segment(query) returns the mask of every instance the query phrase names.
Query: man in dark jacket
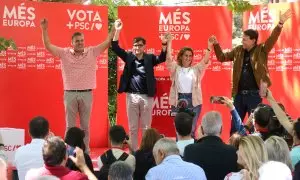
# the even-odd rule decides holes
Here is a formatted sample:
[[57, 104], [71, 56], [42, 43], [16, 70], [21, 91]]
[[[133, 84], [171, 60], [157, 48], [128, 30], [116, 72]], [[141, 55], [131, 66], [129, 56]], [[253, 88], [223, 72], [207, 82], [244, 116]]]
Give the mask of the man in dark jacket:
[[112, 50], [123, 60], [125, 64], [123, 72], [121, 76], [120, 81], [118, 92], [121, 93], [126, 92], [127, 99], [126, 102], [127, 113], [129, 124], [129, 128], [132, 145], [133, 150], [137, 150], [138, 144], [138, 131], [139, 123], [144, 133], [147, 128], [151, 127], [152, 113], [152, 106], [154, 99], [156, 84], [156, 80], [154, 76], [154, 66], [158, 65], [166, 60], [166, 46], [167, 44], [165, 40], [162, 43], [162, 50], [159, 56], [155, 56], [154, 54], [147, 54], [143, 51], [145, 51], [146, 40], [142, 37], [138, 37], [134, 38], [133, 43], [133, 47], [132, 52], [127, 52], [123, 49], [119, 47], [118, 42], [120, 32], [122, 28], [122, 23], [120, 19], [115, 21], [115, 27], [116, 31], [112, 43]]
[[204, 171], [208, 180], [223, 180], [226, 175], [231, 172], [238, 172], [237, 163], [237, 157], [236, 150], [233, 146], [227, 145], [221, 140], [220, 136], [222, 129], [222, 121], [220, 113], [215, 111], [212, 111], [205, 114], [202, 121], [201, 128], [203, 136], [197, 143], [186, 146], [184, 153], [184, 161], [191, 162], [201, 167]]

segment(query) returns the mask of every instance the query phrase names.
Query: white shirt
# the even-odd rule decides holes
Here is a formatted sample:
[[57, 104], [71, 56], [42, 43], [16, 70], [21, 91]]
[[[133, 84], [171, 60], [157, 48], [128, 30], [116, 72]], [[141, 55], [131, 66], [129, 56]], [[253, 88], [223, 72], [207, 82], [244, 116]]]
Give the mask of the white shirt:
[[32, 168], [38, 168], [43, 167], [44, 163], [42, 155], [42, 148], [45, 141], [44, 139], [32, 139], [31, 143], [29, 144], [27, 144], [18, 148], [15, 154], [15, 156], [14, 163], [18, 171], [18, 174], [19, 180], [24, 180], [27, 172], [29, 170]]
[[181, 67], [178, 72], [179, 88], [178, 92], [181, 93], [192, 93], [192, 82], [194, 75], [195, 77], [194, 73], [194, 70], [191, 68], [187, 68]]
[[194, 143], [194, 139], [189, 139], [191, 140], [178, 140], [177, 143], [178, 148], [181, 156], [183, 157], [184, 153], [184, 150], [187, 145], [192, 144]]

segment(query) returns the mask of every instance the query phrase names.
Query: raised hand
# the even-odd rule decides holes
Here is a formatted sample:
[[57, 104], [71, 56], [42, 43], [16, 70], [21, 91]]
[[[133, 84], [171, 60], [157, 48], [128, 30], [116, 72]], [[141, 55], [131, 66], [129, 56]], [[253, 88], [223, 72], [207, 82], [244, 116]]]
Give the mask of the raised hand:
[[215, 35], [211, 35], [213, 36], [210, 36], [209, 41], [210, 41], [214, 44], [217, 44], [218, 43], [217, 39]]
[[279, 24], [280, 23], [282, 24], [285, 23], [287, 19], [288, 20], [292, 15], [292, 11], [293, 10], [289, 9], [286, 11], [285, 11], [282, 15], [280, 10]]
[[115, 30], [117, 30], [118, 31], [122, 29], [123, 24], [121, 20], [122, 19], [117, 19], [114, 24]]
[[40, 25], [43, 30], [46, 30], [48, 27], [48, 20], [44, 18], [41, 20], [41, 21]]
[[223, 98], [225, 99], [221, 101], [231, 110], [235, 109], [234, 108], [234, 106], [232, 100], [227, 97], [224, 96]]
[[172, 38], [172, 36], [170, 32], [167, 32], [162, 38], [162, 43], [167, 43], [171, 42]]

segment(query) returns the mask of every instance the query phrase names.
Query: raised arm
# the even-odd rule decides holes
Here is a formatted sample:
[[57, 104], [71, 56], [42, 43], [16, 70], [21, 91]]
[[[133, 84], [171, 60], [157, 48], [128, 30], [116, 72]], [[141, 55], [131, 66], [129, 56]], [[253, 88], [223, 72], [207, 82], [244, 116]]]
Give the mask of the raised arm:
[[163, 38], [163, 43], [166, 43], [167, 45], [166, 63], [166, 66], [169, 72], [170, 71], [171, 73], [175, 70], [176, 62], [175, 63], [172, 59], [172, 35], [168, 32]]
[[94, 47], [94, 52], [97, 57], [99, 54], [104, 52], [110, 45], [112, 40], [115, 33], [115, 27], [113, 26], [111, 31], [109, 33], [106, 39], [104, 40], [106, 41], [104, 41], [98, 45]]
[[278, 24], [273, 30], [271, 34], [265, 42], [264, 48], [267, 53], [270, 52], [273, 47], [277, 41], [282, 30], [283, 24], [291, 17], [292, 13], [291, 9], [286, 10], [282, 15], [280, 10], [280, 19]]
[[201, 71], [205, 69], [206, 69], [209, 64], [209, 58], [213, 48], [213, 41], [210, 37], [208, 40], [208, 45], [203, 58], [196, 66], [199, 71]]
[[50, 39], [48, 33], [48, 23], [47, 19], [42, 19], [41, 21], [42, 37], [43, 42], [44, 46], [51, 54], [55, 56], [60, 57], [60, 52], [64, 49], [59, 47], [58, 47], [52, 44], [51, 45]]
[[124, 61], [126, 61], [127, 56], [128, 54], [125, 50], [120, 47], [118, 43], [119, 37], [123, 24], [121, 20], [119, 19], [117, 20], [116, 20], [114, 24], [115, 30], [115, 32], [113, 38], [112, 45], [112, 49], [117, 55], [118, 56]]
[[160, 55], [155, 57], [154, 60], [153, 64], [154, 66], [166, 61], [167, 49], [167, 39], [163, 38], [162, 39], [162, 43], [161, 41], [162, 45], [162, 49]]
[[210, 37], [210, 39], [213, 43], [215, 54], [217, 58], [217, 60], [221, 62], [232, 61], [234, 60], [234, 49], [229, 52], [223, 53], [223, 52], [218, 42], [216, 37], [214, 35]]
[[276, 116], [280, 123], [286, 130], [289, 134], [293, 136], [293, 125], [289, 120], [288, 116], [286, 114], [281, 108], [276, 101], [272, 95], [272, 92], [269, 90], [268, 89], [267, 95], [267, 99], [271, 106]]

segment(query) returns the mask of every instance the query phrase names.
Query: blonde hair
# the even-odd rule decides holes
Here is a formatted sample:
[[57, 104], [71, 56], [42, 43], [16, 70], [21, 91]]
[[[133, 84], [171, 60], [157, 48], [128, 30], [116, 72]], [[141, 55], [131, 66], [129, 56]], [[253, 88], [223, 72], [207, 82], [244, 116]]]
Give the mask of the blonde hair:
[[258, 179], [258, 170], [260, 166], [264, 163], [268, 161], [268, 157], [266, 149], [263, 140], [258, 136], [244, 136], [243, 138], [242, 136], [239, 146], [239, 150], [243, 158], [246, 165], [244, 168], [248, 170], [250, 174], [250, 180], [254, 180]]
[[278, 136], [272, 136], [266, 140], [264, 144], [265, 144], [268, 155], [268, 158], [269, 160], [281, 162], [287, 165], [290, 169], [291, 170], [293, 169], [288, 146], [285, 140], [282, 138]]

